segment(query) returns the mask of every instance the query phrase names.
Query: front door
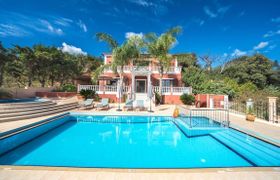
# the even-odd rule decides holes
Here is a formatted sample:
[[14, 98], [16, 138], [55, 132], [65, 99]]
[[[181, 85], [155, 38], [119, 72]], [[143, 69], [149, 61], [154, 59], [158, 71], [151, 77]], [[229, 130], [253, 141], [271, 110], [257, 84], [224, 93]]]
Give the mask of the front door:
[[136, 92], [139, 93], [146, 93], [146, 80], [138, 80], [137, 78], [136, 83]]

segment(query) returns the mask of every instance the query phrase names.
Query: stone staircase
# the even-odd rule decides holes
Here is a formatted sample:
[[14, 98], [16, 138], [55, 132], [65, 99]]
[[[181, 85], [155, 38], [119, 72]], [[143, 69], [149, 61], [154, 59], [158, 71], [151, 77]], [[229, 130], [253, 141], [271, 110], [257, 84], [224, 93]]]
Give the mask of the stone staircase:
[[58, 103], [48, 100], [45, 101], [31, 102], [9, 103], [1, 103], [0, 106], [0, 123], [3, 122], [15, 121], [28, 119], [33, 118], [50, 115], [67, 111], [77, 108], [78, 103], [73, 101]]

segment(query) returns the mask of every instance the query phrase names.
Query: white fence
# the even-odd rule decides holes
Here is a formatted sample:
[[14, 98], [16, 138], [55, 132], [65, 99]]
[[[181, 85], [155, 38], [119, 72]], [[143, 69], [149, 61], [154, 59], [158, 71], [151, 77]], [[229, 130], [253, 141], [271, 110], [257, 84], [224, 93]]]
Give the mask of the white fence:
[[[117, 93], [117, 86], [112, 86], [106, 85], [108, 86], [90, 85], [78, 85], [78, 92], [79, 92], [83, 89], [87, 89], [95, 91], [99, 94], [104, 94], [102, 93], [108, 94], [112, 93], [113, 94]], [[181, 95], [185, 93], [187, 94], [191, 94], [192, 92], [192, 88], [190, 87], [162, 87], [162, 94], [165, 95]], [[130, 90], [130, 86], [124, 86], [123, 91], [124, 93], [128, 93], [131, 89]], [[159, 86], [153, 86], [153, 92], [159, 92]]]

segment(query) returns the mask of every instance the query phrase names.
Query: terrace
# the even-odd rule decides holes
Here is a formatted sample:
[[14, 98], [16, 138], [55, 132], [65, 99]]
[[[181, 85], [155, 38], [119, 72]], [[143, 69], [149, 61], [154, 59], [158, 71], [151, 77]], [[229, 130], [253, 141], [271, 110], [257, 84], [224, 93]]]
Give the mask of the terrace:
[[[78, 85], [78, 92], [79, 92], [83, 89], [87, 90], [91, 90], [97, 92], [97, 94], [117, 94], [117, 86], [107, 85]], [[168, 87], [164, 86], [166, 87], [162, 87], [162, 94], [165, 95], [181, 95], [185, 93], [190, 94], [192, 93], [192, 88], [190, 87]], [[124, 86], [123, 89], [123, 93], [127, 94], [130, 90], [131, 87], [129, 86]], [[159, 92], [159, 86], [153, 86], [152, 88], [153, 92]]]

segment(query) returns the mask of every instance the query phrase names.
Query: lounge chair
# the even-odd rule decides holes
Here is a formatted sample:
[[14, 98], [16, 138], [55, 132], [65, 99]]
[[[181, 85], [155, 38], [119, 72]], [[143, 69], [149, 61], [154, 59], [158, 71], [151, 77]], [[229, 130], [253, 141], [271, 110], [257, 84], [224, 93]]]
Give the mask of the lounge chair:
[[131, 99], [127, 99], [125, 104], [123, 108], [124, 110], [129, 111], [129, 110], [133, 110], [133, 100]]
[[109, 99], [107, 98], [102, 98], [101, 103], [97, 104], [96, 108], [97, 106], [97, 109], [102, 110], [109, 109]]
[[136, 105], [135, 109], [141, 111], [145, 110], [144, 103], [144, 101], [142, 100], [136, 100]]
[[82, 102], [79, 106], [79, 110], [80, 108], [87, 109], [95, 107], [94, 106], [94, 102], [93, 104], [94, 100], [92, 99], [86, 99], [86, 100]]

